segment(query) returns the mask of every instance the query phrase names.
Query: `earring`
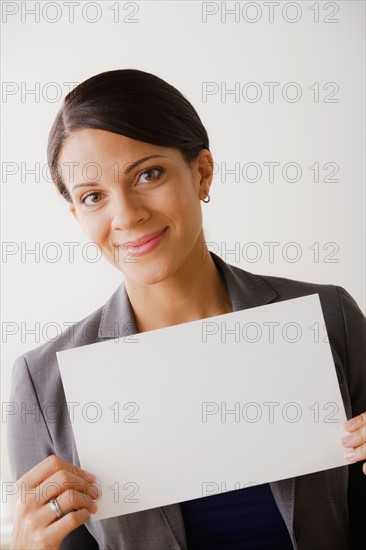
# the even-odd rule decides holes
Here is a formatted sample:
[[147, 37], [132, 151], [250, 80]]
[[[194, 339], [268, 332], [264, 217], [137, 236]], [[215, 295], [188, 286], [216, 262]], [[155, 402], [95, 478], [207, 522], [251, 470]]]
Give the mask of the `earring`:
[[[210, 201], [210, 197], [208, 193], [207, 192], [205, 199], [203, 199], [201, 200], [205, 203], [209, 203]], [[209, 200], [206, 200], [207, 199]]]

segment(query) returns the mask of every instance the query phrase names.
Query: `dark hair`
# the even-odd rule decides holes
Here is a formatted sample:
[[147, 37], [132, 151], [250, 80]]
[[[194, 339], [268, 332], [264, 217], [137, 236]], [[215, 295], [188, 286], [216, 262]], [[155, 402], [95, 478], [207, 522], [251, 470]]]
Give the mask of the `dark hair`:
[[71, 197], [62, 179], [58, 164], [58, 159], [63, 142], [75, 130], [83, 128], [92, 128], [113, 132], [137, 140], [161, 146], [172, 147], [179, 150], [186, 162], [190, 163], [198, 154], [201, 149], [209, 149], [209, 137], [196, 111], [189, 101], [174, 87], [156, 75], [135, 69], [122, 69], [104, 72], [90, 78], [81, 83], [66, 96], [62, 107], [58, 113], [51, 129], [48, 140], [47, 157], [52, 178], [60, 193], [67, 201], [72, 202]]

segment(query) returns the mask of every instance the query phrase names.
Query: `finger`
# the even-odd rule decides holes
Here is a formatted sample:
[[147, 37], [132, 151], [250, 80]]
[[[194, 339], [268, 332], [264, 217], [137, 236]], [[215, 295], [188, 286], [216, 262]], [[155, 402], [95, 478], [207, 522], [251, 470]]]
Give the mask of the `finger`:
[[93, 484], [87, 481], [83, 478], [74, 474], [67, 470], [60, 470], [51, 476], [37, 487], [37, 493], [39, 493], [38, 503], [43, 504], [57, 497], [69, 489], [73, 489], [85, 493], [89, 495], [89, 500], [100, 497], [100, 491], [96, 483]]
[[55, 455], [50, 455], [31, 469], [18, 480], [18, 483], [24, 483], [26, 489], [34, 488], [44, 481], [53, 474], [60, 470], [67, 470], [76, 475], [83, 477], [90, 482], [95, 481], [96, 477], [92, 474], [72, 464], [63, 460]]
[[347, 431], [352, 432], [361, 428], [363, 427], [361, 426], [366, 426], [366, 412], [363, 412], [363, 413], [357, 416], [350, 419], [343, 424], [344, 429]]
[[362, 467], [363, 472], [366, 476], [366, 462], [365, 462]]
[[48, 540], [52, 541], [52, 545], [49, 546], [53, 548], [57, 545], [61, 545], [62, 540], [70, 533], [77, 528], [89, 520], [90, 515], [87, 509], [84, 508], [79, 510], [71, 512], [63, 517], [54, 522], [45, 529], [45, 536]]
[[342, 444], [346, 447], [357, 447], [361, 445], [366, 442], [366, 425], [364, 426], [363, 426], [359, 429], [350, 433], [349, 435], [346, 435], [341, 438]]
[[[85, 509], [91, 514], [94, 514], [97, 510], [97, 505], [85, 493], [81, 493], [77, 491], [69, 490], [61, 494], [56, 500], [56, 501], [61, 512], [64, 515], [68, 514], [76, 510]], [[37, 516], [35, 519], [35, 523], [39, 526], [45, 527], [60, 519], [52, 510], [49, 502], [48, 502], [37, 511]]]
[[89, 496], [84, 493], [72, 490], [63, 492], [57, 500], [60, 508], [63, 514], [71, 513], [74, 510], [82, 509], [86, 508], [90, 513], [95, 513], [97, 510], [97, 504], [91, 500]]
[[354, 449], [346, 454], [346, 459], [350, 462], [356, 462], [364, 460], [366, 460], [366, 443], [364, 443], [364, 444]]

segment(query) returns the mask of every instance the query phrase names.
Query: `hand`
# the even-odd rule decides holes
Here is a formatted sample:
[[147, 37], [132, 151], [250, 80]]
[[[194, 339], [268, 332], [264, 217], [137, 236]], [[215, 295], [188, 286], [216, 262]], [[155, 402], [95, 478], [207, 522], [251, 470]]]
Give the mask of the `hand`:
[[[349, 448], [349, 452], [346, 454], [346, 458], [351, 462], [356, 462], [366, 460], [366, 412], [365, 412], [349, 420], [343, 424], [344, 429], [351, 434], [342, 437], [341, 441], [345, 448]], [[366, 475], [366, 461], [362, 468], [364, 474]]]
[[[97, 488], [92, 484], [96, 478], [90, 474], [52, 454], [21, 477], [17, 482], [17, 488], [14, 519], [14, 525], [11, 548], [16, 549], [58, 550], [63, 539], [72, 531], [87, 521], [92, 513], [96, 513], [97, 507], [93, 500], [100, 496]], [[49, 503], [50, 499], [56, 499], [63, 516], [59, 519], [51, 508]]]

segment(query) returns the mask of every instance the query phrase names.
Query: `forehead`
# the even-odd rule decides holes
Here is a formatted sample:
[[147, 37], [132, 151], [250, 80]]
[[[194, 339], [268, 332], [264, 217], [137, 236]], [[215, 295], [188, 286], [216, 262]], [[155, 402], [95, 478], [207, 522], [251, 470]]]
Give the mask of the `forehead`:
[[59, 163], [68, 162], [110, 162], [117, 161], [133, 162], [145, 156], [156, 154], [160, 154], [176, 161], [179, 157], [179, 151], [173, 148], [160, 146], [136, 140], [119, 134], [97, 129], [80, 129], [73, 132], [65, 140], [62, 146], [59, 156]]

